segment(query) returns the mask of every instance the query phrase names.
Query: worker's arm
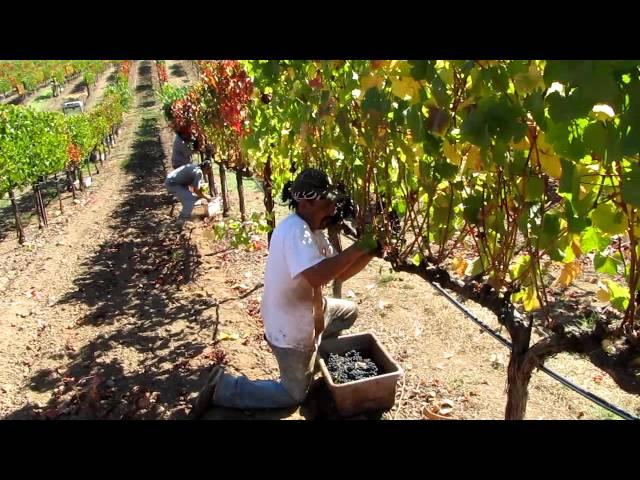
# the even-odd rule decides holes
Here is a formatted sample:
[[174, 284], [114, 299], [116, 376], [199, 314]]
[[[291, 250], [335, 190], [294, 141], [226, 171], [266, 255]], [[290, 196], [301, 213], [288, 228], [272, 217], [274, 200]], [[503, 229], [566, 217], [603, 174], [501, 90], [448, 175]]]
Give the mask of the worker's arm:
[[315, 265], [301, 272], [301, 274], [308, 282], [314, 288], [324, 285], [338, 277], [367, 253], [362, 247], [362, 245], [357, 242], [339, 254], [321, 261]]
[[374, 257], [374, 255], [370, 253], [366, 253], [359, 258], [337, 277], [336, 276], [336, 280], [343, 282], [347, 280], [355, 275], [365, 268]]
[[206, 199], [208, 202], [211, 201], [211, 197], [203, 192], [200, 188], [195, 188], [194, 186], [193, 190], [194, 192], [198, 197]]

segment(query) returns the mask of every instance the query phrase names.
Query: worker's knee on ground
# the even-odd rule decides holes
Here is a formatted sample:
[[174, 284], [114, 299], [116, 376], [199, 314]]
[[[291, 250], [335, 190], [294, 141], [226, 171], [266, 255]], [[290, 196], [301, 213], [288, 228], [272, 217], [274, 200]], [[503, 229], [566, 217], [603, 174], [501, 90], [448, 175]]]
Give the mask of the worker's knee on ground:
[[288, 393], [292, 400], [292, 406], [299, 405], [303, 403], [307, 396], [310, 385], [303, 385], [301, 384], [299, 385], [288, 386], [286, 389]]
[[297, 391], [292, 394], [290, 391], [290, 393], [292, 400], [293, 401], [292, 406], [296, 406], [302, 404], [306, 398], [307, 395], [307, 391]]
[[347, 322], [350, 326], [354, 323], [358, 316], [358, 309], [357, 305], [353, 302], [349, 302], [352, 304], [349, 307], [345, 316], [346, 324]]

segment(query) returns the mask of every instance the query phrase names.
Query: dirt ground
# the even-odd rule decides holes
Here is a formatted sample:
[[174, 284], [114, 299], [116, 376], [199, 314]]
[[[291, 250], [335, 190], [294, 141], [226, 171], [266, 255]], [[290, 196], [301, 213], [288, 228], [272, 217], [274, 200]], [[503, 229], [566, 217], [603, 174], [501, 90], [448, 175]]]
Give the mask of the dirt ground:
[[[65, 196], [65, 213], [55, 216], [56, 204], [50, 205], [50, 228], [38, 232], [37, 225], [29, 226], [30, 243], [20, 248], [12, 235], [0, 242], [0, 285], [4, 290], [0, 312], [0, 418], [9, 419], [130, 419], [189, 419], [190, 403], [212, 366], [224, 359], [230, 372], [254, 378], [277, 378], [277, 366], [263, 337], [259, 306], [267, 249], [248, 251], [230, 248], [229, 243], [215, 239], [210, 224], [192, 221], [181, 235], [174, 229], [175, 201], [163, 188], [173, 137], [162, 118], [153, 90], [158, 84], [152, 61], [139, 61], [133, 65], [136, 73], [135, 106], [126, 116], [122, 134], [90, 191], [75, 203]], [[343, 285], [343, 295], [358, 303], [359, 318], [351, 331], [373, 331], [406, 373], [398, 385], [395, 408], [381, 415], [385, 419], [424, 419], [426, 411], [444, 403], [450, 406], [450, 419], [502, 419], [504, 414], [507, 350], [472, 323], [427, 283], [406, 274], [391, 273], [382, 261], [375, 259], [363, 272]], [[532, 379], [527, 419], [601, 419], [614, 417], [538, 371]], [[640, 414], [640, 398], [623, 393], [606, 374], [580, 359], [561, 354], [546, 365], [597, 394], [636, 414]], [[306, 419], [337, 418], [323, 381], [317, 380], [306, 403], [296, 410], [248, 412], [214, 408], [205, 417], [209, 419]], [[193, 79], [188, 62], [168, 61], [167, 66], [171, 81], [185, 84]], [[262, 193], [251, 179], [244, 182], [248, 212], [262, 210]], [[488, 324], [498, 328], [494, 316], [469, 302], [465, 305]], [[238, 214], [235, 180], [229, 173], [227, 181], [230, 192], [232, 215]], [[278, 207], [278, 220], [288, 213], [284, 207]]]

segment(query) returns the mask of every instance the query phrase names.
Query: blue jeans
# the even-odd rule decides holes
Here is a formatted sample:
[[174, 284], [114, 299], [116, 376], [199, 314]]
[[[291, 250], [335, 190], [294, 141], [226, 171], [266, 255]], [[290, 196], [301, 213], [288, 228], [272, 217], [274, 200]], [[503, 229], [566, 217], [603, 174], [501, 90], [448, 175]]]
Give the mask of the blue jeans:
[[[314, 347], [308, 350], [301, 350], [289, 348], [283, 348], [270, 345], [278, 363], [280, 374], [280, 380], [250, 380], [243, 376], [238, 377], [225, 373], [217, 384], [213, 399], [215, 405], [229, 408], [254, 409], [287, 408], [301, 404], [305, 399], [314, 376], [317, 351]], [[357, 307], [354, 302], [338, 299], [328, 298], [325, 307], [325, 329], [321, 338], [335, 337], [343, 330], [352, 326], [357, 317]]]

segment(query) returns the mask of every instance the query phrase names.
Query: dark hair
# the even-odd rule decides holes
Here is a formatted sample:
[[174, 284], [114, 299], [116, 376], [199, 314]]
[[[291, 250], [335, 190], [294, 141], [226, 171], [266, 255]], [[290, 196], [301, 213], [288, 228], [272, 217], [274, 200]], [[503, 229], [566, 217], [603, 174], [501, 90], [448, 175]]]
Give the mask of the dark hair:
[[284, 185], [281, 195], [281, 201], [287, 204], [291, 210], [295, 210], [297, 208], [298, 202], [293, 198], [292, 194], [292, 190], [293, 182], [288, 180]]

